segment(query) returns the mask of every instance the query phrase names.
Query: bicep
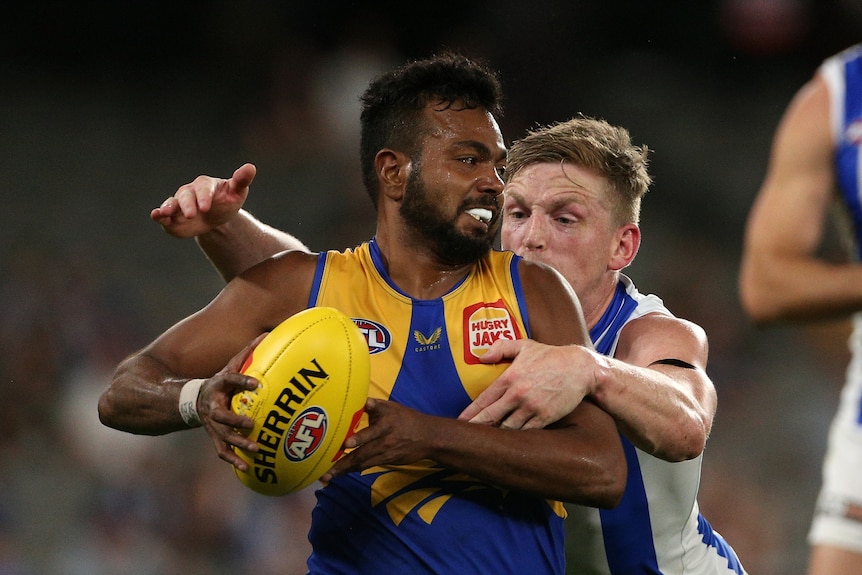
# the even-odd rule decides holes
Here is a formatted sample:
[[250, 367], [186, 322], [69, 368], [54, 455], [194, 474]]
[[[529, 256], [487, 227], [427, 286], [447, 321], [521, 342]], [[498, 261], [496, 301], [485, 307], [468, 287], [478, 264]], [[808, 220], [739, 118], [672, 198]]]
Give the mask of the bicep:
[[174, 325], [143, 350], [143, 354], [165, 366], [171, 373], [185, 377], [210, 377], [224, 367], [228, 361], [257, 335], [268, 329], [258, 322], [252, 322], [252, 315], [234, 313], [226, 303], [232, 298], [227, 292], [236, 291], [229, 286], [204, 308]]
[[829, 119], [829, 95], [824, 81], [818, 76], [802, 89], [790, 104], [776, 131], [766, 176], [753, 206], [746, 229], [746, 244], [748, 249], [772, 253], [809, 254], [814, 251], [822, 235], [823, 225], [834, 189], [833, 142]]
[[642, 367], [650, 367], [657, 361], [668, 359], [679, 360], [692, 365], [702, 370], [706, 369], [708, 357], [708, 342], [706, 334], [702, 327], [683, 319], [657, 313], [643, 316], [628, 323], [623, 328], [614, 357], [631, 365]]
[[[698, 325], [683, 319], [659, 314], [651, 314], [632, 321], [623, 328], [614, 358], [637, 367], [647, 368], [657, 371], [670, 378], [703, 408], [713, 414], [717, 401], [715, 388], [707, 373], [708, 351], [708, 340], [705, 331]], [[693, 367], [684, 367], [675, 362], [682, 362]]]
[[[228, 283], [214, 299], [202, 309], [174, 325], [147, 347], [143, 353], [166, 366], [173, 373], [186, 377], [209, 377], [223, 368], [229, 360], [261, 333], [269, 331], [286, 318], [306, 308], [313, 270], [313, 263], [308, 254], [298, 254], [294, 257], [281, 257], [266, 261], [248, 270]], [[289, 272], [291, 281], [283, 281]]]

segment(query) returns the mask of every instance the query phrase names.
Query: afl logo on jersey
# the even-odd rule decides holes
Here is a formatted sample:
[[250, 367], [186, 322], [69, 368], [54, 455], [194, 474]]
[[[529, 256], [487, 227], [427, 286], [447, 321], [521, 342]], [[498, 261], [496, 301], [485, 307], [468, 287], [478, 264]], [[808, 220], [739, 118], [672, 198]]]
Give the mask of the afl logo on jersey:
[[468, 364], [477, 364], [481, 363], [479, 359], [497, 339], [515, 340], [521, 337], [518, 325], [502, 299], [496, 302], [490, 303], [478, 303], [465, 308], [463, 313], [464, 345], [464, 361]]
[[321, 407], [313, 406], [303, 411], [295, 420], [287, 433], [283, 448], [285, 455], [289, 461], [298, 462], [305, 460], [313, 454], [322, 443], [327, 431], [328, 419], [326, 412]]
[[862, 145], [862, 119], [856, 119], [848, 125], [845, 131], [845, 140], [849, 145], [858, 146]]
[[391, 336], [389, 331], [382, 325], [376, 322], [366, 319], [358, 318], [351, 318], [367, 341], [369, 354], [374, 354], [382, 352], [389, 348], [391, 341]]

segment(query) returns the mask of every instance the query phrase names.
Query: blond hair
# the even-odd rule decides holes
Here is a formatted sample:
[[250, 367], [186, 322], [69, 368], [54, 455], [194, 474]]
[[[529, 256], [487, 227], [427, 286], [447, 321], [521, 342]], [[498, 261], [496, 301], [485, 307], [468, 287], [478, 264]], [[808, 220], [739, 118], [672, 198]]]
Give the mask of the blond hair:
[[605, 121], [580, 115], [567, 121], [552, 124], [528, 131], [525, 137], [513, 143], [509, 151], [505, 179], [509, 180], [525, 167], [533, 164], [549, 162], [569, 163], [594, 170], [608, 181], [610, 199], [616, 207], [615, 212], [621, 223], [639, 223], [641, 200], [648, 190], [652, 181], [648, 171], [648, 147], [633, 145], [628, 131], [624, 128], [612, 125]]

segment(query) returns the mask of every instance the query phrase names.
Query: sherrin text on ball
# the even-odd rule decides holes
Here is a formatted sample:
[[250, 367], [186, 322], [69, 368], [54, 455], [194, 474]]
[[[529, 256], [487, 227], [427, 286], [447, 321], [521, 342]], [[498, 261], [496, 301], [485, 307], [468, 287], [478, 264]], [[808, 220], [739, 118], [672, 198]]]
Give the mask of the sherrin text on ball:
[[302, 489], [320, 478], [342, 454], [342, 442], [356, 430], [363, 412], [369, 386], [370, 364], [367, 342], [352, 320], [340, 311], [330, 307], [313, 307], [296, 314], [277, 326], [259, 343], [246, 360], [241, 372], [260, 380], [256, 390], [237, 393], [232, 400], [232, 411], [254, 419], [254, 426], [247, 434], [260, 445], [257, 454], [234, 448], [236, 453], [249, 464], [248, 472], [236, 470], [237, 476], [244, 485], [261, 494], [279, 496]]

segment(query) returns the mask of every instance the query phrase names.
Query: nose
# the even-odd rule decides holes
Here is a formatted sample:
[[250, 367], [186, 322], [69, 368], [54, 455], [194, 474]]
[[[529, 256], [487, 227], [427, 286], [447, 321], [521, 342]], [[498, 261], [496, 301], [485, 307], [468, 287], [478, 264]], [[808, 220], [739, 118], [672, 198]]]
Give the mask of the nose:
[[547, 239], [547, 231], [541, 217], [533, 214], [528, 219], [523, 228], [524, 236], [523, 234], [522, 243], [525, 249], [534, 251], [539, 250], [545, 250]]
[[499, 196], [502, 192], [504, 187], [504, 183], [497, 168], [495, 166], [491, 168], [490, 173], [484, 175], [478, 180], [477, 184], [479, 191], [495, 196]]

